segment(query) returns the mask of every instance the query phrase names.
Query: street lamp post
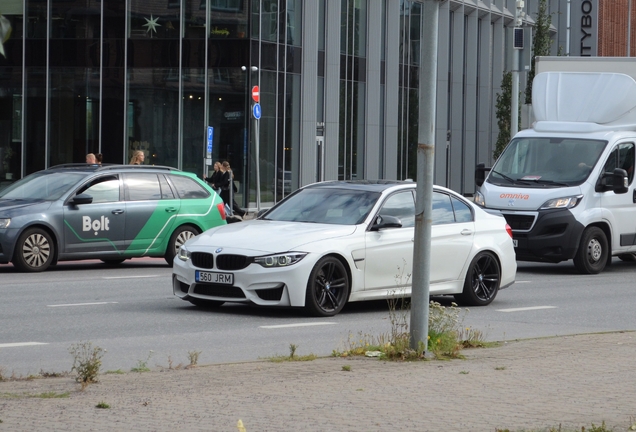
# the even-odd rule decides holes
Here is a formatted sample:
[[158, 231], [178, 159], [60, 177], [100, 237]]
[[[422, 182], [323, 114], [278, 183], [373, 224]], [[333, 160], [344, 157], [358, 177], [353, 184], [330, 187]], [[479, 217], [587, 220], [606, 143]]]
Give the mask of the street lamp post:
[[517, 0], [516, 2], [515, 19], [513, 31], [513, 44], [512, 67], [511, 117], [511, 125], [510, 132], [512, 138], [519, 130], [518, 122], [519, 118], [519, 57], [520, 57], [519, 52], [523, 47], [523, 35], [522, 22], [524, 2], [523, 0]]

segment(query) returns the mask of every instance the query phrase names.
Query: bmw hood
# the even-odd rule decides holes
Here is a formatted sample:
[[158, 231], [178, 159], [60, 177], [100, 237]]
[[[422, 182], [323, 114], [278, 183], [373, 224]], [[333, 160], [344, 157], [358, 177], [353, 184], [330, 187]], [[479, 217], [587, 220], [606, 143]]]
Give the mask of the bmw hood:
[[354, 225], [337, 225], [279, 221], [255, 220], [235, 223], [213, 228], [188, 241], [186, 245], [191, 251], [211, 248], [215, 250], [219, 248], [248, 251], [253, 251], [257, 253], [268, 253], [285, 252], [295, 250], [302, 250], [303, 245], [318, 241], [342, 237], [353, 234], [358, 227]]

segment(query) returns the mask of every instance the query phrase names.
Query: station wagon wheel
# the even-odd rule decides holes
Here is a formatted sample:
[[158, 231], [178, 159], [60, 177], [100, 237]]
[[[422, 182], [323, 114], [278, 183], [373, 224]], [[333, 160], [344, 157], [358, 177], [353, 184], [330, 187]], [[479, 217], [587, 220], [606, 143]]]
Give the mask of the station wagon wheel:
[[170, 238], [169, 242], [167, 246], [166, 251], [164, 258], [169, 265], [172, 266], [175, 257], [178, 252], [179, 248], [189, 239], [194, 237], [200, 233], [199, 229], [191, 225], [184, 225], [177, 228], [173, 233]]
[[489, 252], [482, 252], [474, 257], [467, 272], [462, 294], [454, 295], [458, 302], [468, 305], [475, 306], [484, 306], [490, 304], [495, 298], [499, 289], [501, 277], [501, 272], [499, 264], [497, 260], [493, 254]]
[[344, 266], [341, 261], [334, 257], [328, 256], [320, 259], [311, 272], [308, 282], [305, 301], [305, 305], [306, 311], [309, 315], [322, 317], [333, 316], [341, 311], [348, 299], [350, 287], [349, 282], [348, 275]]
[[597, 227], [589, 227], [583, 233], [580, 244], [573, 261], [578, 271], [583, 274], [598, 274], [604, 269], [608, 261], [609, 247], [607, 238], [603, 230]]
[[55, 253], [55, 246], [50, 235], [44, 230], [40, 228], [32, 228], [24, 231], [20, 236], [16, 244], [16, 248], [14, 254], [13, 264], [19, 271], [32, 272], [38, 272], [46, 270], [52, 264]]

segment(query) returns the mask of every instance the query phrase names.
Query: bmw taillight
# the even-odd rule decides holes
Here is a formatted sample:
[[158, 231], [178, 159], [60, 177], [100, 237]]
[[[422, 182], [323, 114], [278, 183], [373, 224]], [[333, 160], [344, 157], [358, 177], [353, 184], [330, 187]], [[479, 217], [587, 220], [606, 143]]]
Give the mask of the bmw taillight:
[[224, 203], [219, 203], [218, 205], [217, 203], [217, 208], [221, 216], [222, 220], [226, 220], [225, 205]]
[[513, 235], [512, 230], [509, 224], [508, 225], [507, 223], [505, 228], [510, 237], [513, 238]]

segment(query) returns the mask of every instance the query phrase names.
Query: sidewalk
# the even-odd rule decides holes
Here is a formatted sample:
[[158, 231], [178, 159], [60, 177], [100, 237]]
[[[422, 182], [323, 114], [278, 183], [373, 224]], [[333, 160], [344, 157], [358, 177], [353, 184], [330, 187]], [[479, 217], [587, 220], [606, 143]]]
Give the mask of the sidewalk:
[[[498, 429], [537, 431], [554, 427], [579, 431], [604, 422], [608, 430], [625, 431], [636, 422], [636, 333], [624, 332], [514, 341], [495, 348], [463, 350], [466, 360], [416, 362], [412, 363], [388, 362], [370, 358], [324, 358], [313, 361], [274, 363], [265, 361], [203, 366], [187, 370], [168, 370], [118, 375], [100, 375], [100, 382], [80, 391], [72, 377], [0, 382], [0, 431], [237, 431], [237, 421], [241, 419], [247, 432], [266, 431], [491, 431]], [[70, 393], [68, 398], [23, 397], [27, 394], [40, 395], [46, 392]], [[95, 408], [100, 401], [110, 405], [109, 409]], [[351, 371], [342, 370], [347, 364]]]

